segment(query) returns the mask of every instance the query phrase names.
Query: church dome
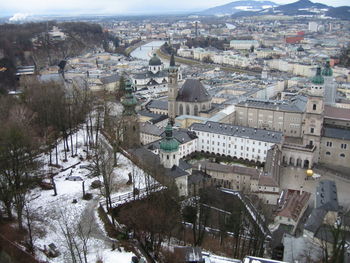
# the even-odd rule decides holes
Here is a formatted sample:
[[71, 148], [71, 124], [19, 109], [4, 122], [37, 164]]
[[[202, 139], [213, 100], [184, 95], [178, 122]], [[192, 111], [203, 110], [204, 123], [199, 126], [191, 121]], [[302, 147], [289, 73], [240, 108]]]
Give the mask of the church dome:
[[319, 67], [318, 66], [316, 74], [312, 79], [312, 83], [317, 84], [319, 85], [324, 84], [324, 79], [322, 75], [321, 74], [321, 68]]
[[325, 76], [331, 76], [333, 75], [333, 71], [330, 65], [330, 61], [327, 61], [325, 67], [322, 72], [322, 75]]
[[159, 59], [155, 53], [154, 52], [153, 56], [149, 61], [149, 66], [160, 66], [162, 63], [160, 59]]
[[298, 52], [304, 52], [304, 48], [300, 45], [297, 49]]
[[179, 147], [179, 143], [172, 135], [172, 127], [170, 123], [169, 123], [165, 129], [165, 132], [166, 136], [160, 143], [160, 149], [166, 152], [172, 152], [177, 151]]
[[187, 79], [183, 85], [180, 89], [176, 100], [178, 101], [189, 102], [207, 102], [211, 100], [211, 97], [208, 92], [199, 80], [195, 79]]

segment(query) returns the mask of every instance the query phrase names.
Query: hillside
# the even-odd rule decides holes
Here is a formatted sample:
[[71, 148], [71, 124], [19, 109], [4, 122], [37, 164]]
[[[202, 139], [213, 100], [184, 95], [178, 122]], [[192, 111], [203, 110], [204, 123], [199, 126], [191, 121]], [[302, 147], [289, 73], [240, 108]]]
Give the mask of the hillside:
[[245, 1], [237, 1], [229, 3], [224, 5], [218, 6], [203, 11], [199, 14], [206, 15], [230, 15], [243, 11], [260, 11], [264, 9], [279, 6], [275, 3], [270, 1], [258, 1], [249, 0]]
[[253, 16], [268, 15], [285, 15], [292, 16], [313, 15], [320, 15], [329, 16], [334, 18], [345, 19], [350, 19], [349, 11], [350, 7], [346, 6], [334, 8], [334, 7], [319, 3], [312, 2], [308, 0], [299, 0], [299, 1], [285, 5], [281, 5], [277, 7], [268, 8], [263, 10], [257, 11], [243, 11], [233, 14], [233, 17]]

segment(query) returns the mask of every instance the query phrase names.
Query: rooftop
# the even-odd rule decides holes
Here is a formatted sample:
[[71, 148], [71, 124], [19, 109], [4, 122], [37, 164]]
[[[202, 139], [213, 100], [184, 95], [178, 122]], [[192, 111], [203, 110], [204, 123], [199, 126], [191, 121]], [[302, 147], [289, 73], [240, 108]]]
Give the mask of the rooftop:
[[316, 189], [316, 208], [321, 208], [327, 211], [336, 211], [336, 213], [339, 209], [337, 194], [337, 190], [335, 182], [330, 180], [321, 180], [319, 184]]
[[209, 121], [204, 124], [200, 123], [195, 123], [190, 126], [190, 129], [196, 131], [200, 131], [224, 135], [229, 136], [244, 138], [278, 144], [282, 142], [283, 138], [283, 133], [281, 132], [272, 131], [260, 129], [241, 126], [231, 125], [223, 123], [213, 122]]
[[345, 140], [350, 140], [350, 130], [348, 129], [334, 128], [328, 127], [324, 127], [324, 132], [323, 136], [325, 137], [338, 139]]
[[281, 198], [278, 203], [279, 206], [277, 216], [281, 216], [293, 219], [295, 221], [297, 221], [299, 217], [300, 217], [304, 207], [307, 205], [310, 198], [311, 194], [307, 192], [302, 192], [297, 190], [287, 189], [288, 190], [284, 190]]
[[280, 111], [295, 112], [304, 112], [306, 108], [307, 98], [306, 96], [299, 95], [294, 97], [289, 101], [268, 100], [252, 99], [250, 98], [245, 101], [240, 102], [236, 105], [238, 106], [242, 106], [256, 108], [264, 109], [268, 109]]

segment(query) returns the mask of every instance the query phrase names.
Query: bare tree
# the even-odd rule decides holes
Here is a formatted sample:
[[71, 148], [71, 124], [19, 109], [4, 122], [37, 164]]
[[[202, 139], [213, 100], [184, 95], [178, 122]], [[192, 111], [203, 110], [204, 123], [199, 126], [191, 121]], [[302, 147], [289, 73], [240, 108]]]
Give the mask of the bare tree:
[[67, 218], [67, 213], [71, 212], [75, 213], [75, 211], [65, 211], [61, 210], [60, 213], [59, 226], [69, 253], [68, 253], [70, 258], [73, 263], [88, 263], [87, 256], [89, 248], [89, 241], [91, 237], [92, 230], [92, 226], [91, 221], [92, 223], [93, 218], [84, 218], [84, 222], [80, 221], [77, 225], [75, 221], [70, 221], [68, 217]]

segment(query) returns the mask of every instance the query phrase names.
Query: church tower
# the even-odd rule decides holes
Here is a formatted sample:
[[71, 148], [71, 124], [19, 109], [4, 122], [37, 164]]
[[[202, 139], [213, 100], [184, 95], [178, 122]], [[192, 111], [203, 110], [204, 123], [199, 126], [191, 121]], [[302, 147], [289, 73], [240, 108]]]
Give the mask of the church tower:
[[333, 77], [333, 71], [330, 65], [329, 59], [326, 63], [325, 67], [322, 72], [322, 76], [324, 77], [324, 87], [325, 89], [324, 94], [325, 104], [328, 105], [333, 105], [335, 104], [336, 96], [336, 91], [337, 91], [335, 83]]
[[308, 91], [308, 98], [306, 106], [306, 111], [304, 115], [303, 136], [303, 143], [311, 148], [315, 145], [317, 147], [314, 158], [317, 163], [320, 144], [320, 139], [322, 130], [323, 122], [324, 100], [324, 79], [321, 73], [321, 68], [318, 66], [316, 74], [312, 79], [310, 88]]
[[122, 146], [126, 149], [136, 147], [140, 145], [140, 132], [139, 128], [138, 117], [135, 109], [137, 104], [137, 100], [132, 93], [133, 89], [130, 81], [128, 80], [126, 84], [125, 92], [126, 92], [124, 97], [122, 100], [122, 104], [124, 108], [122, 115], [122, 131], [121, 136]]
[[179, 161], [180, 157], [179, 152], [179, 143], [173, 136], [173, 129], [171, 124], [170, 121], [165, 129], [165, 132], [166, 136], [162, 140], [160, 143], [160, 153], [159, 153], [161, 164], [166, 168], [172, 168], [174, 165], [177, 166], [179, 165]]
[[[170, 61], [170, 66], [168, 70], [169, 74], [168, 93], [168, 115], [170, 119], [173, 123], [177, 114], [176, 99], [178, 94], [179, 86], [178, 88], [179, 72], [179, 68], [176, 66], [175, 61], [174, 54], [172, 54]], [[181, 76], [180, 74], [180, 78], [181, 80]]]

